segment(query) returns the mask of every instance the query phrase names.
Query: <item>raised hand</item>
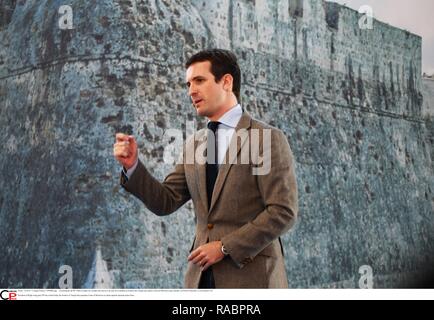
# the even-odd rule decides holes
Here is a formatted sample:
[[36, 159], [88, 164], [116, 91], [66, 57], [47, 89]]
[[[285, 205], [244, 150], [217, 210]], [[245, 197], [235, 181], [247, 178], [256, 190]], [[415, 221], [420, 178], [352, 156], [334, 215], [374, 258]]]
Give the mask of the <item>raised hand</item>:
[[116, 133], [116, 141], [113, 147], [113, 153], [116, 160], [124, 167], [128, 170], [134, 165], [137, 160], [138, 156], [138, 149], [137, 144], [135, 139], [132, 135], [128, 135], [121, 133]]

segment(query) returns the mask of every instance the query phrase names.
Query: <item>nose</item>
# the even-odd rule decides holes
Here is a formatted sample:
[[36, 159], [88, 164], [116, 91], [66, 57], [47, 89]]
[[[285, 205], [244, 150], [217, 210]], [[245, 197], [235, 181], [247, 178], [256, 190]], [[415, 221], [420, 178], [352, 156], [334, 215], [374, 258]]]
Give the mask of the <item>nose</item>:
[[189, 87], [189, 91], [188, 92], [191, 97], [192, 97], [197, 94], [197, 90], [195, 86], [192, 83]]

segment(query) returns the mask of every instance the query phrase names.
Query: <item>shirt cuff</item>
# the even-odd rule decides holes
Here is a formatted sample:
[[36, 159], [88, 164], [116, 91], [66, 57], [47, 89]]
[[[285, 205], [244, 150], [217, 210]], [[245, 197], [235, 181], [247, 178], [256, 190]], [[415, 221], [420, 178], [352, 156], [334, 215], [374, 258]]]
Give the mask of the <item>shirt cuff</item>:
[[138, 158], [135, 163], [130, 169], [126, 170], [125, 166], [124, 168], [123, 166], [122, 170], [125, 176], [129, 179], [137, 167], [138, 163]]

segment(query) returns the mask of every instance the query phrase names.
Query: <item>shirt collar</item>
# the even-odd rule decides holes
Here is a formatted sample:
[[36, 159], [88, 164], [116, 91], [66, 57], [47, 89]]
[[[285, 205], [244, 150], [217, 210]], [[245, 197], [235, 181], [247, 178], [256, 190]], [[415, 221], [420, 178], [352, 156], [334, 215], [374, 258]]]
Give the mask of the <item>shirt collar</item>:
[[240, 104], [237, 104], [237, 105], [229, 110], [220, 118], [217, 121], [229, 127], [234, 128], [236, 127], [242, 115], [243, 111]]

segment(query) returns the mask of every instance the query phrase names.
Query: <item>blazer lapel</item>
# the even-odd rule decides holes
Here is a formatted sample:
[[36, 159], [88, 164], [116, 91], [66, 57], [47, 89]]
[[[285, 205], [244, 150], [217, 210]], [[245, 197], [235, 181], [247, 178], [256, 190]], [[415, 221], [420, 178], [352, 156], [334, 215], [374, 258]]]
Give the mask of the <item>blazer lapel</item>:
[[[219, 171], [214, 188], [212, 196], [211, 204], [208, 212], [211, 212], [219, 196], [226, 179], [228, 173], [232, 165], [232, 164], [236, 163], [237, 156], [243, 146], [248, 140], [248, 134], [247, 130], [250, 128], [251, 122], [251, 116], [245, 111], [244, 111], [240, 120], [235, 129], [235, 131], [225, 155], [226, 162], [220, 166]], [[205, 165], [203, 166], [204, 184], [203, 188], [206, 195], [206, 182]], [[238, 137], [237, 133], [240, 130], [246, 130], [245, 134], [240, 135], [241, 140], [238, 144]], [[236, 147], [236, 152], [230, 152], [230, 150], [234, 150]]]
[[[194, 148], [194, 160], [196, 175], [196, 182], [198, 186], [199, 195], [207, 211], [209, 210], [208, 205], [208, 200], [206, 184], [206, 158], [204, 152], [200, 152], [206, 149], [207, 137], [207, 131], [203, 129], [203, 132], [198, 132], [198, 136], [194, 143], [195, 147]], [[197, 151], [199, 147], [202, 150]]]

